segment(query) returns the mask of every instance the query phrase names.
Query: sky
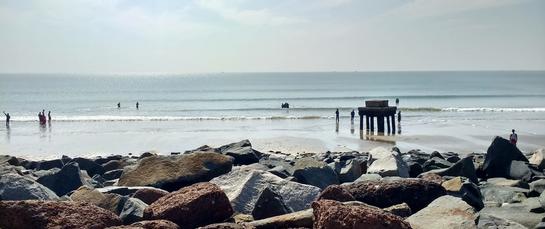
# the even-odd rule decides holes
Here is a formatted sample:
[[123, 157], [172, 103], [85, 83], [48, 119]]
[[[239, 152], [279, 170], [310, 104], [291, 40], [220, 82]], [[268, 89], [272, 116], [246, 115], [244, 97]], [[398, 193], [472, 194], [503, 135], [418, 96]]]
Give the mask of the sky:
[[516, 70], [545, 70], [545, 1], [541, 0], [154, 0], [0, 0], [0, 72], [7, 73], [180, 73], [227, 72], [370, 71]]

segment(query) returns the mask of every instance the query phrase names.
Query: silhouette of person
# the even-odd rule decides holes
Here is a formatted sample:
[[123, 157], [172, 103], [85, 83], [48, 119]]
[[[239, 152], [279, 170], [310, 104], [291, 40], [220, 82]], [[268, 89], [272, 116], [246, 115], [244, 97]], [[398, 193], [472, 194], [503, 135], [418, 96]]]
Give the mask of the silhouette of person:
[[355, 112], [354, 109], [351, 111], [351, 123], [354, 123]]
[[136, 109], [139, 109], [139, 102], [136, 102]]
[[121, 106], [120, 103], [120, 102], [118, 102], [117, 107], [119, 110]]
[[339, 120], [339, 109], [336, 109], [335, 113], [336, 117], [336, 121], [338, 124]]
[[48, 120], [50, 123], [52, 119], [51, 118], [51, 111], [48, 111]]
[[5, 111], [3, 112], [6, 117], [6, 125], [9, 126], [10, 120], [11, 117], [9, 113], [6, 113]]
[[399, 104], [399, 98], [396, 98], [396, 102], [395, 100], [396, 104], [397, 107]]
[[515, 134], [515, 129], [512, 129], [512, 133], [509, 138], [511, 143], [514, 145], [516, 145], [518, 140], [518, 137], [516, 133]]
[[398, 118], [398, 123], [402, 122], [401, 121], [401, 111], [398, 111], [398, 115], [397, 120]]

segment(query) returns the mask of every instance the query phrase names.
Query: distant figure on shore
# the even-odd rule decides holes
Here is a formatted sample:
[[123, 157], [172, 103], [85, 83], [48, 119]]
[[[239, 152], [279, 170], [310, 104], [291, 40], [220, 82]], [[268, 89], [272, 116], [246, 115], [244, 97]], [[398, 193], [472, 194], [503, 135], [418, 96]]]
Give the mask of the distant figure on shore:
[[336, 109], [335, 116], [336, 114], [336, 122], [339, 123], [339, 109]]
[[136, 102], [136, 109], [139, 109], [139, 102]]
[[289, 103], [285, 102], [287, 103], [282, 103], [281, 108], [289, 108]]
[[514, 145], [516, 145], [518, 140], [518, 137], [516, 133], [515, 134], [515, 129], [512, 129], [512, 133], [509, 138], [511, 143]]
[[395, 100], [396, 103], [396, 106], [399, 106], [399, 98], [396, 98], [396, 102]]
[[44, 111], [38, 113], [39, 121], [40, 125], [45, 125], [46, 123], [45, 110], [42, 110]]
[[119, 110], [121, 107], [120, 102], [118, 102], [117, 107]]
[[6, 124], [8, 127], [10, 122], [10, 118], [11, 118], [9, 113], [6, 113], [5, 111], [3, 112], [6, 117]]
[[51, 122], [52, 118], [51, 120], [51, 111], [48, 111], [48, 122]]
[[354, 109], [353, 109], [350, 114], [351, 116], [351, 123], [354, 123], [355, 112]]
[[397, 117], [398, 115], [397, 120], [398, 118], [398, 123], [402, 122], [401, 121], [401, 111], [398, 111]]

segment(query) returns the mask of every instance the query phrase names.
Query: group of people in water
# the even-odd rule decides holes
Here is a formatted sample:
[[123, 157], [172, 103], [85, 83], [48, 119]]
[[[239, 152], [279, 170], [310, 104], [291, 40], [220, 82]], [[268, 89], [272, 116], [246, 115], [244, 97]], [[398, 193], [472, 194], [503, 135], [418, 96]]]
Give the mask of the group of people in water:
[[[139, 105], [140, 105], [138, 101], [137, 100], [135, 107], [136, 105], [136, 109], [139, 109]], [[117, 108], [120, 109], [121, 108], [121, 104], [119, 101], [117, 104]]]
[[51, 111], [48, 111], [47, 116], [46, 118], [45, 111], [46, 110], [42, 110], [42, 112], [39, 112], [38, 115], [40, 125], [45, 125], [48, 120], [50, 124], [52, 119], [51, 116]]

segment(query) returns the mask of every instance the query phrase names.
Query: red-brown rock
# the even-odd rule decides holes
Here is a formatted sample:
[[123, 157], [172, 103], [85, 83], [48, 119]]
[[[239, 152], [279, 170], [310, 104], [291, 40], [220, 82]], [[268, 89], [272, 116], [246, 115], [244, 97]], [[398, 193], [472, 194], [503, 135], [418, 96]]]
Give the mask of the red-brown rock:
[[408, 229], [412, 227], [401, 218], [377, 208], [368, 207], [364, 205], [345, 205], [340, 202], [331, 200], [321, 200], [312, 203], [314, 218], [313, 229], [354, 229], [358, 228], [375, 229]]
[[213, 224], [202, 227], [197, 228], [200, 229], [254, 229], [256, 228], [250, 225], [246, 225], [233, 223], [219, 223], [217, 224]]
[[144, 211], [144, 219], [162, 219], [169, 220], [177, 224], [183, 228], [193, 228], [205, 225], [222, 222], [230, 217], [233, 213], [229, 200], [226, 195], [217, 185], [206, 182], [202, 182], [189, 186], [163, 196], [153, 203]]
[[421, 178], [421, 179], [430, 181], [434, 182], [438, 184], [442, 184], [443, 180], [441, 176], [437, 174], [433, 173], [426, 173], [419, 177]]
[[28, 200], [26, 201], [0, 201], [0, 228], [8, 228], [12, 229], [27, 228], [101, 228], [112, 226], [121, 225], [122, 221], [114, 213], [91, 204], [80, 202], [56, 201], [48, 201]]
[[397, 180], [366, 181], [343, 186], [349, 192], [359, 201], [382, 208], [390, 207], [390, 206], [403, 203], [407, 203], [414, 212], [416, 212], [425, 207], [435, 199], [446, 194], [446, 190], [441, 185], [431, 181], [420, 179], [401, 179]]
[[148, 221], [142, 221], [134, 223], [130, 225], [117, 226], [105, 228], [108, 229], [180, 229], [180, 227], [174, 223], [170, 221], [166, 220], [150, 220]]
[[339, 185], [330, 185], [325, 189], [318, 195], [317, 200], [324, 200], [324, 199], [340, 201], [341, 202], [351, 201], [355, 201], [355, 198], [346, 190], [341, 186]]
[[156, 201], [158, 199], [168, 194], [169, 192], [160, 189], [144, 188], [145, 189], [140, 189], [134, 193], [133, 198], [136, 198], [141, 200], [145, 203], [149, 205]]

